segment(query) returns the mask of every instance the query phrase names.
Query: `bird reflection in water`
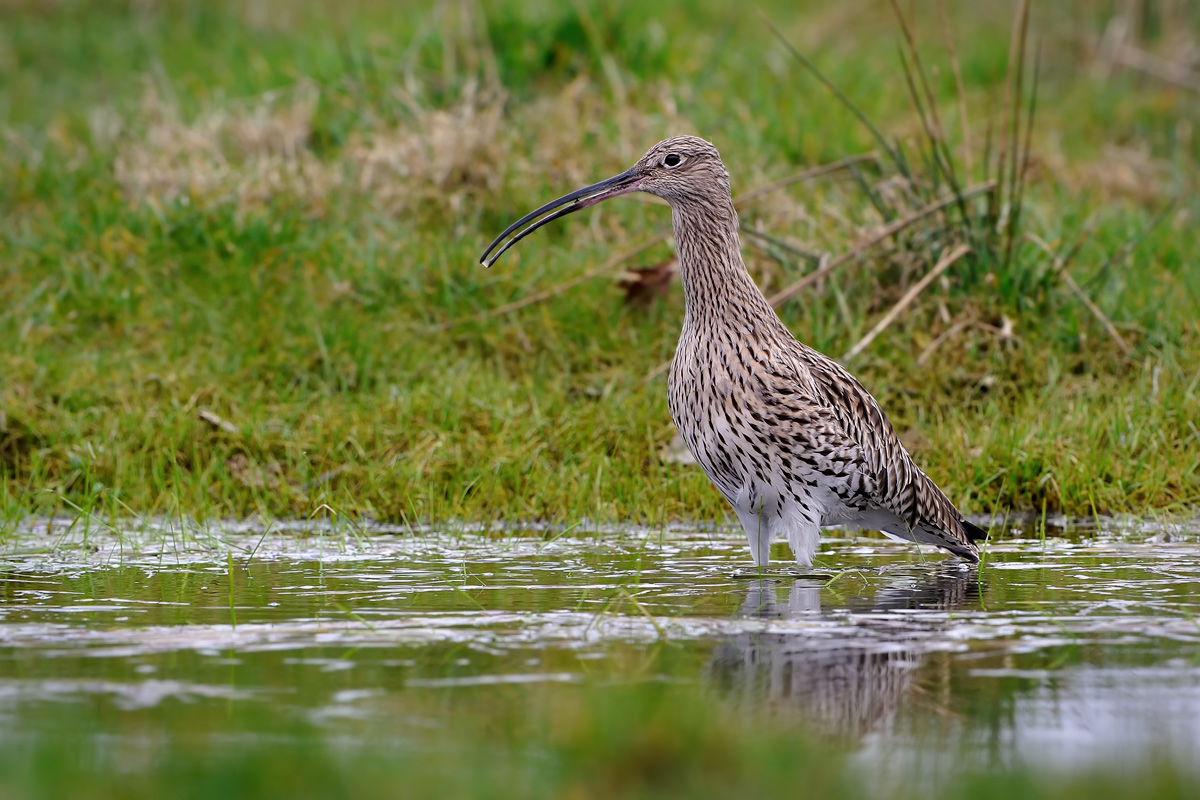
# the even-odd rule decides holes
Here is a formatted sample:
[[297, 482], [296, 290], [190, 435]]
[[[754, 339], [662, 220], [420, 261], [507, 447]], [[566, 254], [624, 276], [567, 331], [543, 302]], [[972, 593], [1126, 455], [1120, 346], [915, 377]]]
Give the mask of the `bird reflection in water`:
[[[936, 613], [891, 615], [896, 610], [950, 611], [978, 606], [982, 597], [978, 570], [954, 564], [942, 569], [905, 574], [869, 596], [822, 609], [822, 583], [800, 580], [790, 584], [773, 580], [752, 581], [738, 615], [752, 619], [812, 621], [815, 625], [790, 631], [746, 631], [717, 647], [707, 667], [711, 678], [750, 713], [767, 712], [795, 717], [826, 733], [857, 739], [875, 729], [895, 712], [923, 655], [922, 639], [948, 625], [945, 617]], [[821, 614], [840, 609], [842, 614]]]

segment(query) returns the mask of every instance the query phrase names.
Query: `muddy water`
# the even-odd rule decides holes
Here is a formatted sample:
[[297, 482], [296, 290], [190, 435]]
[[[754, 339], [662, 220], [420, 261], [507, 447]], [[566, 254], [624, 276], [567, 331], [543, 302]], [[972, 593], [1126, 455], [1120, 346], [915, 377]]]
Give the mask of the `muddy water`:
[[409, 740], [444, 723], [438, 711], [465, 697], [477, 708], [509, 687], [669, 681], [704, 687], [750, 715], [785, 717], [845, 740], [865, 762], [922, 767], [946, 760], [1070, 767], [1170, 756], [1195, 764], [1200, 744], [1200, 534], [1194, 526], [1128, 525], [1022, 539], [1020, 530], [991, 547], [982, 569], [879, 539], [831, 538], [823, 545], [819, 566], [833, 581], [777, 572], [748, 576], [746, 542], [734, 532], [651, 531], [455, 533], [340, 530], [187, 530], [151, 525], [134, 532], [44, 522], [17, 533], [0, 554], [0, 747], [13, 747], [37, 736], [70, 735], [97, 749], [121, 752], [130, 771], [152, 760], [157, 741], [176, 735], [228, 738], [271, 736], [280, 721], [301, 719], [347, 741], [367, 730]]

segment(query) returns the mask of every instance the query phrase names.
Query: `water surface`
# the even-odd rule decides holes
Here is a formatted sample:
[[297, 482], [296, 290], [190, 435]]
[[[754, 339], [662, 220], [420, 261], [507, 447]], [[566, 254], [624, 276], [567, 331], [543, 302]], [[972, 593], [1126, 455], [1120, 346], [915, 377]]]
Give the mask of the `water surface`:
[[128, 771], [152, 766], [165, 741], [181, 737], [232, 742], [267, 739], [301, 721], [343, 748], [367, 738], [418, 747], [455, 715], [488, 710], [566, 683], [610, 688], [654, 681], [692, 686], [749, 716], [770, 716], [845, 742], [858, 760], [891, 768], [976, 762], [1067, 769], [1170, 757], [1190, 766], [1200, 752], [1200, 548], [1195, 528], [1141, 524], [1093, 530], [1052, 530], [1049, 539], [1011, 537], [991, 545], [981, 568], [898, 543], [846, 535], [824, 542], [818, 565], [832, 580], [788, 574], [785, 561], [768, 574], [749, 574], [746, 544], [739, 532], [654, 531], [438, 533], [321, 528], [262, 531], [249, 526], [184, 531], [164, 524], [123, 532], [74, 522], [27, 526], [0, 554], [0, 745], [15, 749], [44, 737], [71, 737], [84, 751], [115, 753]]

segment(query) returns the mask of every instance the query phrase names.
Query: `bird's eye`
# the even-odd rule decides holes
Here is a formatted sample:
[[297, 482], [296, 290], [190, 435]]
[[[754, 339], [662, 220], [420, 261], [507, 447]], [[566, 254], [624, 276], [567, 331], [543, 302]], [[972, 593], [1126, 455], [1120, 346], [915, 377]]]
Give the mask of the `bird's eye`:
[[663, 162], [664, 166], [671, 168], [678, 166], [682, 160], [680, 156], [674, 153], [666, 155]]

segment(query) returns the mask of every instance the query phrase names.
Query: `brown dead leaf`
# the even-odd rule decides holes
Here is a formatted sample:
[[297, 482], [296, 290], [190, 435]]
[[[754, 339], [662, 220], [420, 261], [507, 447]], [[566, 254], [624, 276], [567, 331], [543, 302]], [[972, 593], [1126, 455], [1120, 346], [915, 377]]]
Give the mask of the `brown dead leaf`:
[[618, 277], [618, 285], [625, 291], [625, 303], [630, 306], [644, 308], [656, 301], [667, 297], [675, 274], [678, 270], [677, 258], [673, 257], [654, 266], [632, 268], [621, 273]]

